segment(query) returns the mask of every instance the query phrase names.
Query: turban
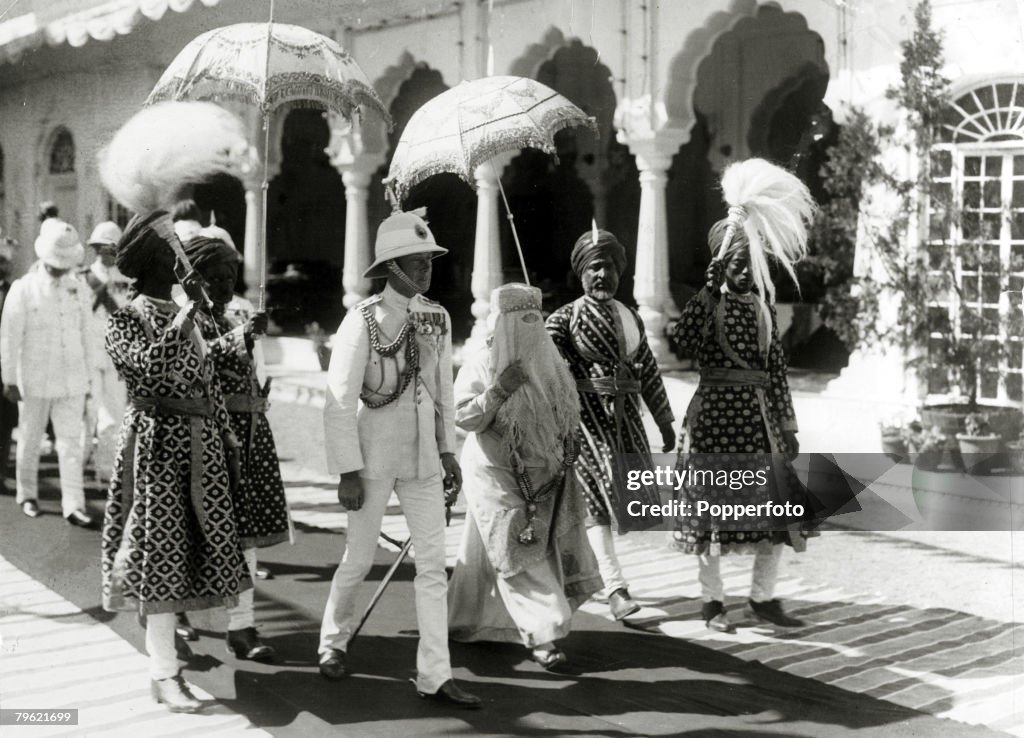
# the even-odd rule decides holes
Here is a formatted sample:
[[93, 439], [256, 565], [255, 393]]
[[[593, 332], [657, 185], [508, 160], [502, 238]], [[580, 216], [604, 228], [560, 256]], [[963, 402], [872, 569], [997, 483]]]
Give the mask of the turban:
[[238, 251], [221, 239], [203, 235], [199, 235], [194, 237], [185, 244], [184, 250], [194, 269], [201, 271], [204, 267], [208, 267], [218, 263], [225, 262], [237, 264], [242, 260]]
[[172, 248], [153, 228], [152, 223], [159, 218], [167, 214], [163, 211], [155, 211], [144, 217], [136, 215], [130, 220], [117, 244], [116, 259], [116, 266], [123, 275], [132, 278], [138, 278], [146, 272], [154, 254], [161, 248]]
[[620, 274], [625, 270], [627, 260], [625, 249], [612, 233], [599, 229], [596, 245], [593, 238], [593, 231], [588, 230], [577, 239], [571, 254], [571, 267], [577, 277], [581, 277], [583, 271], [590, 262], [599, 257], [607, 257], [613, 262]]
[[724, 258], [726, 254], [720, 252], [728, 225], [732, 222], [735, 227], [729, 247], [730, 252], [740, 246], [749, 246], [749, 239], [745, 230], [742, 224], [737, 224], [736, 221], [727, 218], [717, 221], [710, 229], [708, 235], [708, 244], [712, 257]]

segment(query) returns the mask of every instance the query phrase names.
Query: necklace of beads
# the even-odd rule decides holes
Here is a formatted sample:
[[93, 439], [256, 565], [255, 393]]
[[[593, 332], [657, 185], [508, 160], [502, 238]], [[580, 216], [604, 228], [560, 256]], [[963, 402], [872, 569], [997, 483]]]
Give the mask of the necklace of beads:
[[359, 308], [368, 329], [370, 344], [373, 350], [383, 357], [392, 357], [396, 355], [404, 343], [405, 349], [406, 367], [403, 373], [402, 379], [395, 391], [378, 401], [371, 400], [362, 394], [360, 398], [366, 407], [376, 409], [387, 405], [397, 400], [408, 387], [419, 368], [419, 351], [415, 340], [412, 336], [412, 324], [407, 319], [395, 340], [386, 345], [382, 345], [377, 320], [370, 314], [369, 306], [364, 305]]
[[569, 436], [563, 440], [563, 457], [559, 471], [554, 477], [534, 492], [532, 481], [524, 465], [516, 459], [512, 460], [519, 490], [526, 502], [526, 513], [527, 523], [518, 536], [518, 541], [524, 545], [534, 544], [537, 540], [533, 524], [539, 503], [551, 495], [555, 490], [561, 486], [566, 474], [570, 472], [578, 453], [578, 448], [573, 438]]

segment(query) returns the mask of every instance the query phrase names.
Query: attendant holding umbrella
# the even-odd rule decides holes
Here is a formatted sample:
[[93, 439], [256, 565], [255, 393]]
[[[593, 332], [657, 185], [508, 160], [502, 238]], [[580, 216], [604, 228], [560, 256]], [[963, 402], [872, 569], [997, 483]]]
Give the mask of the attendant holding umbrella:
[[[204, 280], [211, 302], [197, 314], [196, 323], [209, 349], [230, 417], [233, 430], [240, 444], [241, 480], [234, 492], [234, 508], [240, 541], [251, 577], [256, 578], [257, 548], [270, 546], [290, 539], [290, 521], [274, 438], [265, 413], [268, 407], [265, 388], [259, 385], [253, 353], [256, 339], [266, 330], [266, 314], [227, 308], [232, 304], [240, 256], [234, 247], [204, 229], [185, 244], [185, 253]], [[240, 595], [239, 605], [228, 610], [227, 649], [238, 658], [269, 662], [275, 655], [272, 647], [261, 642], [255, 627], [253, 591], [249, 589]]]

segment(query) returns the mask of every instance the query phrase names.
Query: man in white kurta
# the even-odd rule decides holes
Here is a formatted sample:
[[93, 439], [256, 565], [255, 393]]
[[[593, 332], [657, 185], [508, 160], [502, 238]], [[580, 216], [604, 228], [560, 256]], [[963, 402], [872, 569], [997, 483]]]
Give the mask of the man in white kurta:
[[447, 583], [445, 569], [445, 482], [457, 491], [462, 479], [454, 454], [455, 444], [450, 319], [443, 307], [421, 296], [430, 283], [432, 257], [447, 251], [437, 245], [425, 222], [413, 213], [395, 213], [380, 225], [375, 246], [376, 260], [364, 276], [388, 278], [384, 291], [348, 311], [333, 341], [324, 418], [328, 471], [339, 475], [338, 500], [349, 510], [345, 554], [334, 576], [322, 624], [319, 650], [321, 674], [332, 681], [347, 676], [346, 648], [356, 623], [355, 592], [372, 566], [382, 519], [392, 492], [398, 496], [415, 548], [415, 594], [419, 636], [416, 686], [420, 696], [470, 708], [480, 707], [480, 699], [461, 690], [451, 677], [447, 630]]
[[70, 225], [54, 217], [43, 222], [35, 246], [40, 261], [23, 277], [15, 281], [5, 303], [0, 329], [0, 355], [4, 356], [2, 381], [6, 398], [19, 402], [20, 419], [16, 474], [17, 502], [28, 517], [37, 517], [39, 448], [48, 420], [52, 420], [56, 437], [62, 497], [62, 514], [70, 524], [87, 527], [93, 523], [86, 510], [83, 482], [83, 435], [85, 402], [90, 390], [90, 367], [94, 364], [89, 289], [72, 271], [81, 261], [84, 251], [76, 232]]

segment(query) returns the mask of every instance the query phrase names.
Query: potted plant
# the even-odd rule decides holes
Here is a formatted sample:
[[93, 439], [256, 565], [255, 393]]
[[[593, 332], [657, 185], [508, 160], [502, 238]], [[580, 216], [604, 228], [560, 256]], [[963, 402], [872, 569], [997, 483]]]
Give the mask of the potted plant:
[[889, 421], [880, 423], [882, 453], [895, 461], [902, 461], [907, 455], [909, 451], [907, 440], [907, 428], [903, 423], [895, 421]]
[[1024, 473], [1024, 430], [1022, 430], [1018, 438], [1014, 440], [1007, 442], [1007, 446], [1009, 454], [1009, 459], [1012, 466], [1018, 472]]
[[993, 432], [987, 414], [983, 413], [969, 413], [965, 419], [965, 432], [956, 435], [965, 468], [981, 473], [988, 473], [991, 469], [994, 458], [1000, 448], [1002, 440], [998, 434]]
[[915, 420], [908, 426], [907, 445], [911, 460], [918, 469], [929, 471], [936, 469], [939, 465], [946, 447], [946, 436], [939, 428], [927, 428], [919, 421]]

